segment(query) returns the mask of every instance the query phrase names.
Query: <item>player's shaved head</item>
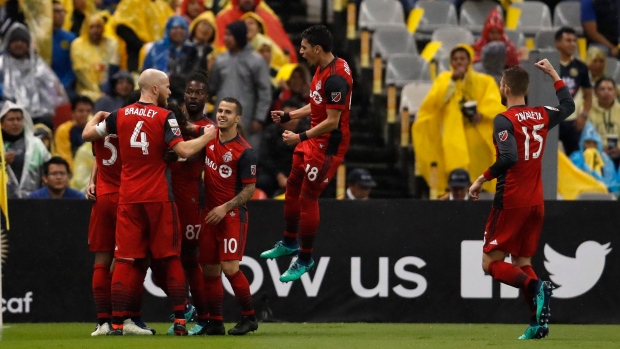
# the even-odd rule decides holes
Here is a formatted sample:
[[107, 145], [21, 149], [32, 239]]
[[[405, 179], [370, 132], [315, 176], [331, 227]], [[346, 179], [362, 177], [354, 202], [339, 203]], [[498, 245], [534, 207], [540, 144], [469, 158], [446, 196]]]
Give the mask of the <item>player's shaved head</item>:
[[153, 69], [147, 69], [141, 73], [138, 80], [138, 85], [142, 91], [150, 90], [154, 86], [160, 85], [168, 79], [168, 76], [163, 72], [159, 70]]
[[165, 107], [167, 104], [167, 100], [170, 95], [169, 80], [167, 74], [159, 70], [153, 69], [147, 69], [140, 74], [138, 81], [138, 86], [140, 87], [141, 95], [141, 101], [144, 102], [153, 103], [161, 107]]

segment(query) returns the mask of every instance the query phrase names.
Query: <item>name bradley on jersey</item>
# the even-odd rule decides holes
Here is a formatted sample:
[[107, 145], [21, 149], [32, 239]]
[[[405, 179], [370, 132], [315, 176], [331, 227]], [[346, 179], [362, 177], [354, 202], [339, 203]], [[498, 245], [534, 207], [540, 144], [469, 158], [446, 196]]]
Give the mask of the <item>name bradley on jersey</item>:
[[157, 111], [151, 109], [143, 108], [136, 108], [130, 107], [132, 108], [126, 108], [125, 111], [125, 115], [130, 115], [143, 116], [151, 118], [155, 117], [157, 113]]
[[522, 122], [528, 120], [526, 119], [540, 120], [544, 120], [539, 112], [531, 111], [523, 111], [516, 114], [517, 117], [519, 122]]

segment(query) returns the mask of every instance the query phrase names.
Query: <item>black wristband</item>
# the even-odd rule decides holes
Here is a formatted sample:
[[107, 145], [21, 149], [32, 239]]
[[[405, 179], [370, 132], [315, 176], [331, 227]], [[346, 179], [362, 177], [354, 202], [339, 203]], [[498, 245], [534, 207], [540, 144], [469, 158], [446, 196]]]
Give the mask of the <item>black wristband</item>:
[[290, 113], [291, 112], [284, 112], [284, 113], [281, 117], [281, 121], [279, 122], [284, 123], [285, 123], [291, 120]]
[[299, 133], [300, 141], [305, 141], [309, 139], [309, 137], [308, 137], [306, 132], [305, 131], [301, 133]]

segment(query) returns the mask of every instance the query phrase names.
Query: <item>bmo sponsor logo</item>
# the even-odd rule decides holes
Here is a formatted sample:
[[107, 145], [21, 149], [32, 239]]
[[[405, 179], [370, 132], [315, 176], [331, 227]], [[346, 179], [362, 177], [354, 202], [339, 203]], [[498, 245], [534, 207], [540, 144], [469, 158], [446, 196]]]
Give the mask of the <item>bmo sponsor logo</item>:
[[[377, 282], [372, 285], [364, 285], [362, 281], [362, 275], [366, 276], [374, 272], [372, 270], [362, 269], [364, 264], [361, 257], [350, 257], [350, 286], [353, 292], [361, 298], [386, 298], [393, 295], [403, 298], [418, 298], [426, 292], [428, 285], [426, 278], [418, 272], [426, 266], [426, 262], [419, 257], [411, 256], [406, 256], [397, 260], [392, 270], [390, 270], [390, 257], [379, 257], [378, 270], [378, 278], [373, 278]], [[249, 267], [253, 276], [250, 285], [251, 294], [256, 294], [267, 283], [272, 283], [278, 297], [288, 297], [293, 283], [283, 283], [279, 281], [279, 277], [285, 270], [280, 268], [275, 260], [265, 260], [266, 267], [255, 259], [245, 255], [239, 265]], [[330, 265], [331, 257], [324, 256], [319, 258], [312, 276], [307, 273], [303, 275], [300, 280], [307, 297], [317, 297], [323, 285], [324, 278]], [[146, 290], [153, 295], [159, 297], [165, 297], [164, 292], [152, 282], [150, 268], [144, 284]], [[234, 295], [229, 282], [223, 274], [222, 280], [225, 289], [229, 294]], [[332, 273], [343, 269], [334, 267]], [[296, 260], [292, 259], [291, 264]]]
[[20, 297], [8, 298], [9, 299], [2, 298], [2, 313], [7, 312], [13, 314], [22, 314], [31, 312], [31, 304], [33, 301], [33, 292], [27, 291], [24, 297]]
[[218, 168], [216, 163], [210, 159], [208, 158], [210, 157], [205, 157], [205, 165], [213, 170], [217, 170], [217, 168]]

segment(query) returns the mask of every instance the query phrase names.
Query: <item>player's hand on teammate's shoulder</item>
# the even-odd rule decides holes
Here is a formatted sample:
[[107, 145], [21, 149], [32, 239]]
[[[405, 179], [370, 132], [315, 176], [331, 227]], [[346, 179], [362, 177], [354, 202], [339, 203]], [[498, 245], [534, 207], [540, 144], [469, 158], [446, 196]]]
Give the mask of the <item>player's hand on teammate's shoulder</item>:
[[220, 205], [211, 210], [207, 215], [204, 221], [208, 224], [216, 225], [220, 223], [220, 221], [224, 218], [227, 213], [227, 211], [225, 205]]
[[177, 153], [173, 150], [169, 150], [164, 153], [164, 161], [167, 163], [172, 163], [177, 161], [178, 159], [179, 158]]
[[298, 144], [300, 141], [299, 135], [298, 134], [288, 130], [285, 130], [282, 135], [284, 143], [290, 146], [294, 146]]
[[204, 134], [207, 138], [211, 139], [215, 138], [216, 134], [216, 128], [215, 126], [210, 124], [211, 125], [207, 125], [203, 126]]

